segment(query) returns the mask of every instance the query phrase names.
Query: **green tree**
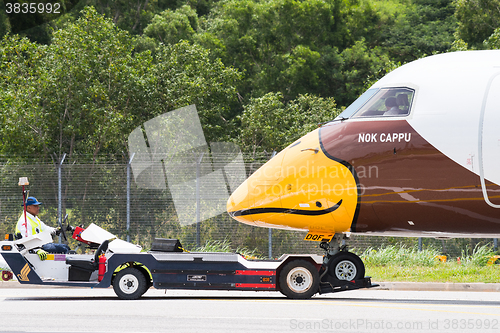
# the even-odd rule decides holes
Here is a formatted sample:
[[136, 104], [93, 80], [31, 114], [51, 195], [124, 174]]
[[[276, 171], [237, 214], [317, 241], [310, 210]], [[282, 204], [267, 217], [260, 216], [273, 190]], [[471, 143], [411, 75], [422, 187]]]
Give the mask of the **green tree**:
[[58, 159], [63, 153], [67, 153], [70, 159], [75, 155], [90, 155], [94, 161], [100, 153], [126, 155], [126, 138], [133, 128], [158, 115], [189, 104], [196, 104], [209, 139], [217, 142], [226, 130], [229, 106], [236, 100], [235, 84], [241, 75], [234, 69], [225, 67], [220, 60], [213, 60], [206, 49], [186, 42], [159, 47], [154, 58], [149, 52], [134, 53], [134, 39], [126, 32], [116, 27], [112, 21], [99, 14], [92, 8], [87, 8], [76, 22], [54, 32], [52, 44], [48, 46], [41, 46], [15, 36], [4, 38], [1, 45], [2, 59], [0, 75], [2, 88], [0, 103], [3, 107], [1, 113], [6, 125], [0, 128], [2, 143], [0, 150], [7, 154], [36, 156], [44, 160]]
[[97, 12], [112, 20], [117, 27], [134, 35], [142, 35], [145, 29], [152, 21], [155, 16], [167, 10], [173, 11], [186, 5], [193, 9], [200, 16], [207, 15], [218, 0], [140, 0], [132, 2], [128, 0], [79, 0], [73, 10], [63, 17], [58, 20], [56, 26], [61, 27], [63, 22], [73, 22], [81, 16], [81, 11], [86, 7], [93, 6]]
[[[213, 50], [226, 64], [234, 66], [245, 73], [245, 78], [239, 89], [244, 98], [262, 96], [270, 91], [281, 92], [286, 101], [294, 99], [300, 94], [310, 93], [325, 96], [334, 96], [343, 104], [352, 101], [352, 96], [339, 95], [336, 89], [343, 82], [335, 82], [335, 73], [343, 70], [341, 51], [351, 47], [365, 35], [370, 37], [376, 33], [376, 27], [369, 23], [377, 20], [377, 15], [368, 1], [312, 0], [299, 1], [295, 0], [241, 1], [227, 0], [221, 2], [213, 10], [207, 21], [202, 24], [203, 30], [195, 36], [195, 40]], [[359, 82], [362, 87], [364, 82]]]
[[450, 48], [454, 40], [454, 33], [457, 27], [455, 12], [454, 0], [413, 0], [409, 1], [401, 1], [399, 6], [391, 9], [387, 8], [382, 10], [393, 12], [387, 17], [381, 31], [381, 35], [383, 40], [379, 45], [385, 48], [393, 61], [405, 63], [415, 60], [426, 55], [445, 52]]
[[496, 28], [493, 33], [488, 39], [484, 41], [484, 45], [486, 49], [500, 49], [500, 27], [498, 28]]
[[339, 112], [333, 98], [325, 98], [309, 95], [299, 95], [297, 99], [285, 103], [282, 93], [269, 93], [262, 97], [251, 99], [249, 103], [244, 106], [244, 110], [239, 119], [241, 121], [240, 132], [237, 142], [241, 145], [244, 150], [251, 153], [254, 158], [257, 153], [264, 151], [270, 152], [274, 150], [279, 151], [302, 136], [318, 127], [320, 123], [334, 119]]
[[[60, 1], [43, 0], [32, 2], [25, 0], [11, 0], [9, 1], [4, 1], [4, 5], [2, 11], [2, 16], [0, 16], [0, 25], [8, 26], [9, 31], [14, 34], [19, 34], [39, 43], [46, 44], [50, 43], [50, 30], [54, 20], [71, 11], [79, 0], [58, 0]], [[2, 27], [0, 33], [2, 36], [7, 30]], [[9, 24], [4, 23], [4, 14]]]
[[90, 8], [85, 11], [83, 16], [74, 23], [54, 33], [52, 44], [46, 48], [43, 60], [40, 65], [42, 73], [39, 82], [39, 99], [33, 108], [35, 118], [32, 123], [43, 129], [39, 131], [39, 141], [43, 143], [45, 154], [55, 153], [59, 156], [66, 151], [71, 159], [73, 153], [89, 154], [95, 157], [100, 152], [113, 152], [124, 147], [122, 142], [123, 134], [134, 115], [141, 106], [141, 102], [146, 98], [141, 79], [151, 62], [150, 58], [140, 55], [132, 57], [132, 40], [126, 32], [115, 27], [113, 23], [97, 13], [94, 9]]
[[55, 25], [60, 28], [66, 23], [74, 22], [82, 16], [86, 7], [94, 7], [97, 12], [111, 20], [119, 29], [127, 31], [132, 34], [142, 34], [144, 29], [151, 20], [155, 14], [160, 12], [170, 4], [164, 3], [172, 1], [152, 0], [139, 0], [132, 3], [128, 0], [79, 0], [73, 10], [56, 21]]
[[159, 14], [154, 16], [151, 22], [144, 31], [145, 35], [158, 39], [161, 42], [167, 44], [174, 44], [182, 40], [192, 40], [192, 38], [198, 28], [198, 17], [196, 11], [192, 9], [189, 6], [185, 5], [174, 11], [169, 9]]
[[381, 47], [374, 47], [370, 49], [366, 44], [365, 40], [361, 39], [355, 43], [352, 47], [344, 49], [338, 56], [333, 54], [330, 56], [331, 62], [331, 74], [332, 79], [328, 81], [331, 90], [335, 91], [336, 100], [341, 100], [344, 106], [349, 104], [362, 94], [366, 88], [367, 83], [379, 79], [386, 74], [391, 67], [392, 63]]
[[10, 28], [10, 23], [7, 14], [3, 11], [1, 11], [0, 14], [0, 37], [2, 37], [10, 31], [11, 27]]
[[500, 6], [497, 0], [456, 0], [456, 16], [458, 20], [457, 38], [461, 39], [471, 46], [473, 47], [482, 48], [484, 41], [489, 38], [500, 25]]
[[44, 48], [35, 43], [29, 41], [26, 37], [22, 38], [18, 35], [12, 36], [7, 35], [3, 38], [0, 45], [0, 85], [0, 115], [2, 122], [0, 129], [0, 152], [4, 154], [23, 156], [35, 151], [40, 145], [36, 134], [38, 130], [29, 123], [36, 118], [33, 113], [33, 101], [37, 100], [39, 95], [38, 84], [41, 73], [40, 63], [44, 53]]
[[209, 51], [198, 45], [184, 41], [173, 45], [160, 45], [155, 56], [155, 63], [150, 72], [154, 79], [151, 89], [153, 93], [152, 100], [156, 105], [149, 107], [151, 117], [173, 110], [186, 105], [196, 104], [207, 141], [211, 142], [228, 140], [228, 135], [231, 129], [230, 114], [230, 108], [237, 100], [236, 86], [242, 75], [235, 69], [224, 65], [220, 59], [212, 59]]

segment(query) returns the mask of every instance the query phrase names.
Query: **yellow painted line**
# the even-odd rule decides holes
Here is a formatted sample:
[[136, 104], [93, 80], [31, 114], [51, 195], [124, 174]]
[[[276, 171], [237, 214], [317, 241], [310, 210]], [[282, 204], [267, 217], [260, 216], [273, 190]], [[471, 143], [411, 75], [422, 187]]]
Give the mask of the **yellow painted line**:
[[[436, 309], [414, 308], [410, 307], [396, 306], [400, 303], [371, 302], [371, 304], [355, 303], [341, 301], [335, 302], [335, 300], [329, 301], [302, 300], [289, 300], [285, 299], [281, 300], [253, 299], [211, 299], [203, 299], [201, 300], [220, 301], [255, 302], [265, 302], [269, 303], [273, 302], [277, 303], [314, 304], [326, 304], [331, 305], [359, 307], [372, 308], [397, 309], [398, 310], [409, 310], [433, 312], [477, 315], [494, 316], [500, 317], [500, 306], [496, 305], [467, 305], [445, 304], [421, 304], [422, 306], [441, 307], [461, 307], [482, 308], [486, 307], [493, 308], [498, 308], [499, 313], [486, 313], [480, 312], [458, 311]], [[417, 305], [415, 303], [408, 302], [407, 304], [411, 306]], [[392, 306], [387, 306], [388, 304]]]
[[[358, 304], [355, 303], [351, 304], [347, 304], [349, 306], [357, 307], [376, 308], [405, 310], [432, 312], [446, 313], [463, 314], [479, 315], [492, 316], [496, 316], [500, 317], [500, 312], [495, 314], [496, 313], [471, 312], [467, 311], [457, 311], [436, 309], [414, 308], [410, 307], [390, 306], [385, 306], [384, 303], [374, 303], [381, 305], [376, 305]], [[435, 304], [437, 305], [431, 304], [421, 304], [426, 306], [430, 305], [431, 307], [435, 306], [439, 307], [440, 306], [444, 306], [448, 307], [452, 306], [459, 307], [496, 307], [500, 310], [500, 306], [476, 305], [469, 305], [471, 306], [463, 305], [453, 305]], [[416, 305], [413, 303], [407, 303], [410, 305]], [[342, 305], [346, 305], [344, 302]]]

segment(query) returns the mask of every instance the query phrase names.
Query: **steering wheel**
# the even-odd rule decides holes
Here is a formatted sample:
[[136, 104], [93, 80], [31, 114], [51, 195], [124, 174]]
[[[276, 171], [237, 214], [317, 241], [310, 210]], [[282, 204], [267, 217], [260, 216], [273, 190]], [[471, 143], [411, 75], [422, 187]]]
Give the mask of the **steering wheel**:
[[67, 242], [67, 238], [64, 230], [63, 225], [66, 221], [68, 217], [68, 215], [67, 213], [63, 221], [61, 222], [60, 220], [58, 221], [61, 233], [65, 242]]
[[99, 256], [107, 251], [109, 243], [109, 240], [106, 240], [101, 244], [100, 245], [96, 251], [94, 255], [94, 265], [97, 265], [99, 260]]

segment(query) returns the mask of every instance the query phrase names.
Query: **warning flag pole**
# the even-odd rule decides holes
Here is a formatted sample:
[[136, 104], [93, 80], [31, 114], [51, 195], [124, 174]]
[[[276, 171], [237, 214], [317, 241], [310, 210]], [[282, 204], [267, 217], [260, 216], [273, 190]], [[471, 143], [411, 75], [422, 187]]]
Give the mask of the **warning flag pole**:
[[20, 178], [19, 179], [19, 185], [22, 186], [23, 196], [24, 217], [24, 224], [23, 224], [25, 228], [25, 237], [28, 237], [27, 217], [26, 200], [27, 200], [26, 195], [25, 186], [29, 185], [28, 178], [26, 177], [22, 177]]

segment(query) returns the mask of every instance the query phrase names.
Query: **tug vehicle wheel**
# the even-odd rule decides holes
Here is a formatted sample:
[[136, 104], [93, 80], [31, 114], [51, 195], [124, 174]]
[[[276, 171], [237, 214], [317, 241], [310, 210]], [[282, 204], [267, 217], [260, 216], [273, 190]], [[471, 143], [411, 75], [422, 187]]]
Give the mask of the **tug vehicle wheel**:
[[148, 284], [145, 277], [142, 272], [137, 269], [132, 267], [128, 267], [118, 272], [115, 277], [113, 283], [113, 288], [117, 296], [121, 299], [131, 300], [140, 298], [147, 290]]
[[311, 262], [304, 260], [293, 260], [284, 266], [280, 273], [279, 278], [280, 291], [289, 298], [296, 299], [308, 299], [314, 295], [318, 291], [319, 285], [319, 273], [315, 266]]

